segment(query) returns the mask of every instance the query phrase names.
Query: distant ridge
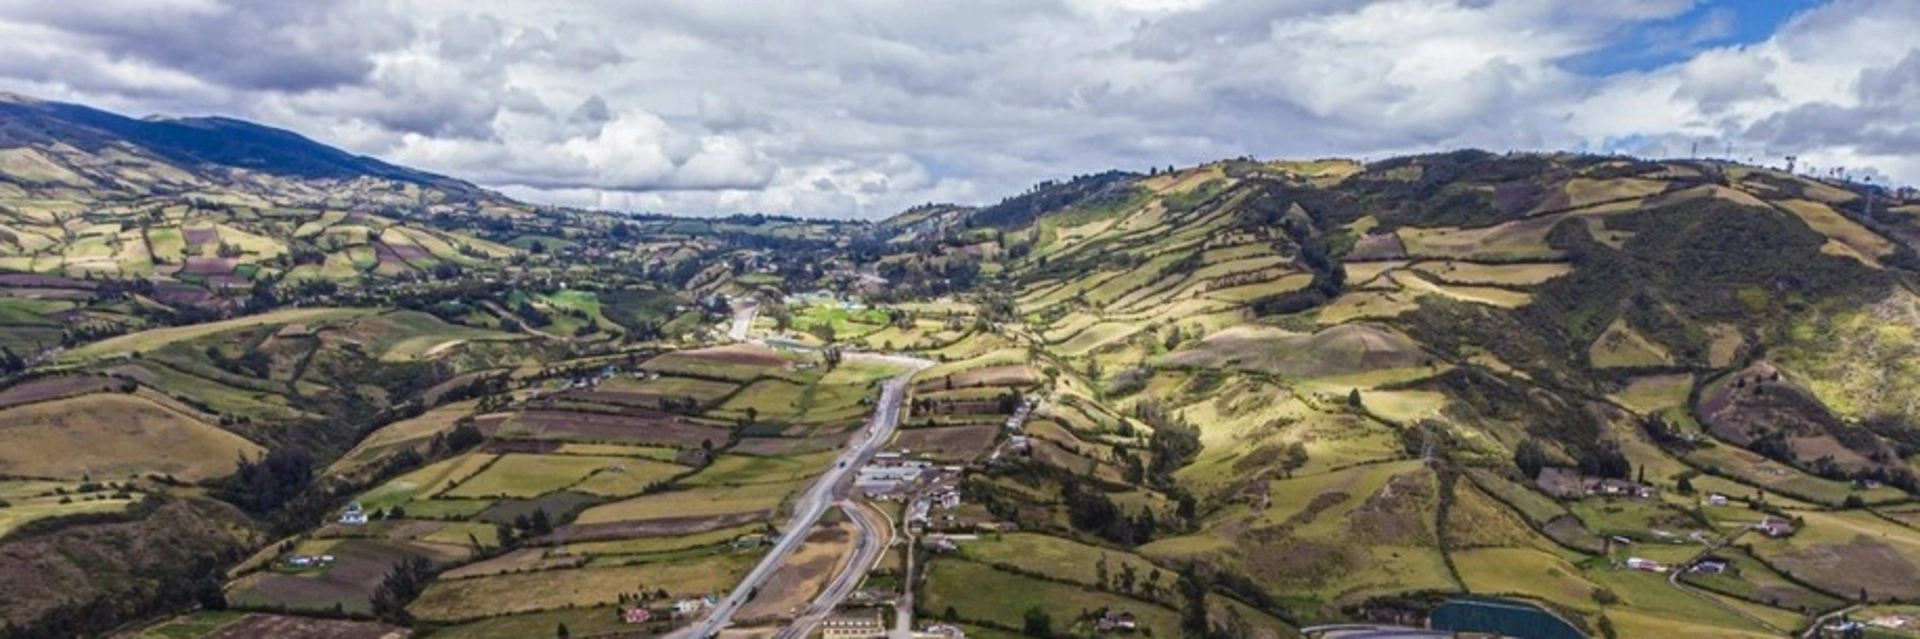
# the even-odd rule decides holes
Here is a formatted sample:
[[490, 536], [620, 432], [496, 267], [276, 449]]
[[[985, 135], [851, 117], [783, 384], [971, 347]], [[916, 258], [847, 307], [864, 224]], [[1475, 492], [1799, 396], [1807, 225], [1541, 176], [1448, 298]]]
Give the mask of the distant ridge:
[[348, 179], [371, 177], [411, 183], [458, 192], [475, 192], [479, 187], [448, 177], [398, 166], [370, 157], [352, 154], [318, 142], [294, 132], [224, 117], [153, 118], [137, 119], [80, 105], [45, 101], [24, 95], [0, 93], [0, 149], [64, 143], [91, 152], [123, 141], [186, 168], [216, 167], [247, 170], [276, 176], [303, 179]]

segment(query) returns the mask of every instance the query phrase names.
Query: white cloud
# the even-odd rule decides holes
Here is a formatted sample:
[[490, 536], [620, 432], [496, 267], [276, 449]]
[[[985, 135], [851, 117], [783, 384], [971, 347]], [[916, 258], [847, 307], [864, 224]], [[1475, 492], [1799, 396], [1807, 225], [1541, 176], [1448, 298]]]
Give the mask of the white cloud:
[[[1920, 181], [1914, 69], [1897, 64], [1913, 49], [1920, 5], [1899, 0], [1841, 0], [1801, 16], [1764, 43], [1702, 50], [1666, 67], [1596, 79], [1566, 70], [1565, 62], [1624, 41], [1663, 43], [1683, 52], [1728, 34], [1725, 13], [1674, 26], [1692, 0], [1563, 3], [1538, 0], [973, 0], [967, 2], [666, 0], [610, 6], [579, 0], [527, 4], [495, 0], [324, 0], [328, 11], [285, 11], [262, 0], [171, 0], [78, 6], [58, 0], [26, 0], [0, 8], [0, 87], [135, 112], [224, 113], [290, 127], [356, 151], [469, 179], [535, 201], [688, 213], [760, 212], [877, 216], [926, 201], [990, 202], [1042, 179], [1109, 169], [1192, 163], [1227, 156], [1364, 156], [1459, 147], [1559, 149], [1629, 145], [1681, 153], [1692, 140], [1731, 141], [1750, 155], [1796, 152], [1819, 163], [1873, 164], [1899, 180]], [[257, 28], [293, 43], [250, 61], [230, 60], [218, 28]], [[143, 16], [154, 17], [152, 44], [139, 40]], [[261, 73], [262, 65], [283, 65], [287, 78]]]

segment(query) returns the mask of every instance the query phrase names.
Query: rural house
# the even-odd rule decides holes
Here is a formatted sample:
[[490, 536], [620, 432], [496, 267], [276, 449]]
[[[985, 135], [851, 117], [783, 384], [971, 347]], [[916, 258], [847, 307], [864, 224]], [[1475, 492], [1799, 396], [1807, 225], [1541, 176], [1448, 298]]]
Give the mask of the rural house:
[[1725, 495], [1717, 493], [1708, 494], [1707, 500], [1708, 506], [1726, 506], [1728, 503], [1728, 499]]
[[1728, 560], [1720, 557], [1709, 556], [1701, 559], [1693, 564], [1690, 570], [1697, 573], [1704, 574], [1712, 574], [1716, 575], [1726, 573], [1730, 566]]
[[1779, 538], [1792, 535], [1797, 529], [1791, 521], [1775, 517], [1768, 517], [1752, 527], [1770, 538]]
[[874, 615], [836, 615], [823, 622], [823, 639], [869, 639], [886, 636], [885, 628], [879, 617]]
[[350, 502], [339, 517], [338, 522], [343, 525], [355, 526], [364, 525], [368, 522], [368, 516], [361, 506], [358, 502]]
[[1114, 632], [1132, 632], [1137, 629], [1137, 622], [1135, 616], [1130, 612], [1109, 609], [1102, 614], [1096, 625], [1096, 630], [1103, 633]]
[[1625, 564], [1627, 568], [1635, 570], [1640, 570], [1652, 572], [1666, 572], [1666, 568], [1658, 562], [1653, 560], [1637, 557], [1632, 557], [1627, 560]]

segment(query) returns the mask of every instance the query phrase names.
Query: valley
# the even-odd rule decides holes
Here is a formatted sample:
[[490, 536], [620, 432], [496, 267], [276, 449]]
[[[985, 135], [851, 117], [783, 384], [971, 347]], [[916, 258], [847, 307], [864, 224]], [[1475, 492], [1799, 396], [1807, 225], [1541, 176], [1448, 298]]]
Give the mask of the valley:
[[[1464, 151], [1363, 162], [1235, 160], [1052, 180], [990, 206], [923, 206], [874, 222], [750, 216], [679, 218], [525, 204], [466, 183], [347, 155], [304, 139], [242, 164], [185, 141], [70, 104], [7, 101], [0, 118], [43, 132], [0, 144], [0, 554], [0, 637], [671, 637], [678, 639], [827, 636], [1092, 638], [1119, 635], [1260, 639], [1323, 636], [1342, 623], [1417, 626], [1485, 622], [1458, 610], [1491, 605], [1570, 637], [1811, 636], [1829, 618], [1920, 618], [1920, 375], [1914, 374], [1920, 277], [1918, 202], [1876, 187], [1718, 161]], [[204, 134], [249, 140], [264, 128], [230, 123]]]

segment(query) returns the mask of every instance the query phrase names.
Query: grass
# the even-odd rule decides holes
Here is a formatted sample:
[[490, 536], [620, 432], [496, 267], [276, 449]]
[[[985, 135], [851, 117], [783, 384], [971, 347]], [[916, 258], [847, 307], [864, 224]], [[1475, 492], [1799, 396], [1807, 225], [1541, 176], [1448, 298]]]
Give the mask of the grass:
[[726, 396], [739, 387], [735, 384], [699, 379], [680, 377], [662, 376], [653, 379], [637, 380], [622, 378], [611, 379], [599, 385], [596, 389], [609, 392], [641, 393], [670, 397], [691, 397], [700, 402], [711, 402]]
[[686, 517], [713, 517], [771, 510], [780, 504], [787, 495], [802, 488], [802, 483], [779, 484], [771, 483], [731, 487], [707, 486], [646, 495], [590, 508], [580, 514], [576, 522], [585, 524], [624, 521], [642, 521]]
[[[962, 543], [960, 552], [961, 556], [981, 563], [1016, 566], [1023, 570], [1045, 574], [1056, 579], [1091, 586], [1099, 584], [1098, 563], [1105, 559], [1110, 578], [1118, 576], [1126, 565], [1134, 568], [1138, 584], [1148, 583], [1148, 576], [1157, 569], [1148, 559], [1124, 550], [1101, 548], [1061, 538], [1033, 533], [1011, 533], [1000, 535], [993, 535]], [[1161, 570], [1160, 587], [1171, 589], [1176, 581], [1173, 570]]]
[[1657, 413], [1665, 409], [1685, 405], [1693, 383], [1692, 375], [1683, 374], [1649, 376], [1634, 378], [1621, 390], [1613, 395], [1614, 399], [1636, 412], [1643, 414]]
[[1073, 618], [1080, 612], [1109, 608], [1132, 612], [1146, 632], [1155, 637], [1173, 637], [1179, 634], [1179, 615], [1175, 611], [1124, 597], [1079, 586], [1046, 581], [994, 569], [985, 565], [962, 560], [937, 560], [928, 565], [923, 609], [937, 611], [954, 608], [960, 619], [987, 622], [1006, 627], [1021, 628], [1029, 608], [1039, 608], [1051, 615], [1056, 633], [1076, 623]]
[[575, 637], [601, 636], [613, 636], [633, 629], [617, 617], [620, 611], [618, 606], [602, 606], [534, 612], [497, 617], [435, 630], [432, 636], [438, 639], [516, 639], [552, 636], [558, 626], [564, 624]]
[[801, 401], [808, 388], [804, 385], [778, 379], [765, 379], [751, 384], [734, 395], [718, 408], [719, 412], [731, 415], [745, 415], [751, 413], [759, 420], [789, 420], [795, 418], [801, 410]]
[[690, 470], [684, 466], [638, 459], [617, 459], [604, 469], [594, 473], [569, 489], [596, 496], [619, 497], [632, 496]]
[[219, 628], [248, 615], [246, 611], [199, 611], [182, 615], [144, 629], [133, 635], [133, 639], [199, 639], [212, 633]]
[[1665, 348], [1651, 341], [1628, 325], [1624, 318], [1616, 318], [1590, 346], [1588, 353], [1590, 364], [1596, 368], [1658, 367], [1673, 365], [1673, 359]]
[[827, 451], [803, 455], [783, 457], [737, 455], [720, 455], [712, 464], [679, 483], [688, 486], [736, 486], [756, 484], [786, 484], [817, 475], [833, 464], [838, 451]]
[[240, 436], [213, 426], [193, 416], [136, 395], [113, 393], [94, 394], [0, 409], [0, 438], [8, 442], [0, 448], [0, 474], [34, 477], [80, 478], [88, 474], [99, 479], [149, 473], [170, 474], [187, 482], [227, 475], [234, 470], [236, 458], [258, 456], [264, 449]]
[[1412, 268], [1445, 284], [1496, 286], [1534, 286], [1572, 272], [1572, 265], [1564, 263], [1489, 264], [1455, 261], [1436, 261], [1415, 264]]
[[478, 472], [494, 461], [495, 455], [470, 453], [461, 456], [439, 461], [395, 478], [361, 495], [358, 500], [367, 511], [387, 508], [407, 502], [417, 496], [431, 497]]
[[717, 529], [700, 533], [686, 535], [598, 541], [567, 544], [565, 549], [568, 554], [593, 555], [627, 555], [668, 553], [725, 544], [745, 535], [763, 533], [767, 529], [761, 524], [750, 524], [741, 526]]
[[[135, 492], [130, 499], [112, 499], [110, 490], [88, 494], [15, 496], [9, 495], [4, 497], [10, 505], [0, 509], [0, 538], [28, 523], [42, 519], [75, 515], [122, 512], [146, 497]], [[77, 489], [77, 485], [62, 485], [71, 494]], [[1, 488], [16, 482], [6, 482]], [[62, 499], [69, 499], [68, 503], [61, 503]]]
[[229, 320], [148, 330], [115, 337], [76, 348], [61, 355], [60, 361], [73, 362], [108, 356], [150, 352], [172, 344], [240, 329], [269, 325], [323, 322], [364, 316], [376, 312], [370, 309], [336, 308], [293, 308]]
[[1560, 557], [1539, 550], [1522, 548], [1484, 548], [1450, 553], [1453, 562], [1471, 593], [1486, 595], [1516, 595], [1559, 603], [1588, 613], [1598, 608], [1591, 595], [1598, 586], [1584, 577], [1579, 569]]
[[743, 575], [754, 558], [745, 554], [710, 555], [693, 561], [543, 571], [436, 582], [430, 585], [407, 609], [418, 618], [433, 621], [461, 620], [490, 615], [601, 605], [616, 603], [619, 594], [664, 588], [673, 597], [699, 596], [729, 588]]
[[364, 438], [350, 451], [328, 468], [326, 475], [338, 475], [354, 471], [388, 453], [410, 445], [415, 446], [427, 442], [435, 435], [452, 430], [459, 419], [471, 415], [478, 401], [468, 401], [441, 406], [416, 417], [395, 422], [383, 427]]
[[[590, 475], [615, 466], [643, 469], [638, 462], [624, 458], [566, 455], [541, 455], [513, 453], [502, 456], [478, 475], [443, 493], [444, 497], [459, 498], [500, 497], [535, 497], [580, 483]], [[663, 478], [673, 473], [669, 470], [660, 472], [658, 476]], [[670, 465], [654, 464], [665, 469], [678, 469]], [[637, 470], [638, 474], [645, 475], [646, 470]]]
[[1514, 308], [1525, 305], [1532, 299], [1529, 294], [1494, 287], [1458, 285], [1437, 283], [1427, 277], [1416, 275], [1408, 271], [1399, 271], [1387, 276], [1393, 281], [1416, 295], [1425, 294], [1435, 294], [1461, 301], [1483, 304], [1504, 308]]
[[1894, 596], [1907, 599], [1920, 598], [1920, 583], [1911, 578], [1920, 570], [1920, 532], [1860, 511], [1805, 511], [1794, 513], [1806, 522], [1797, 533], [1784, 539], [1751, 539], [1752, 553], [1775, 568], [1829, 592], [1851, 595], [1865, 589], [1871, 598]]
[[[1856, 493], [1849, 483], [1817, 477], [1768, 459], [1750, 451], [1727, 444], [1718, 444], [1689, 452], [1684, 458], [1689, 462], [1739, 480], [1743, 483], [1755, 485], [1791, 496], [1828, 505], [1841, 505], [1847, 496]], [[1899, 497], [1898, 491], [1882, 490], [1879, 494], [1861, 493], [1862, 498], [1870, 503]], [[1749, 494], [1751, 490], [1744, 490], [1737, 495]]]
[[566, 455], [593, 455], [600, 456], [633, 457], [654, 461], [673, 462], [679, 453], [677, 449], [665, 447], [621, 444], [603, 444], [564, 442], [555, 453]]

